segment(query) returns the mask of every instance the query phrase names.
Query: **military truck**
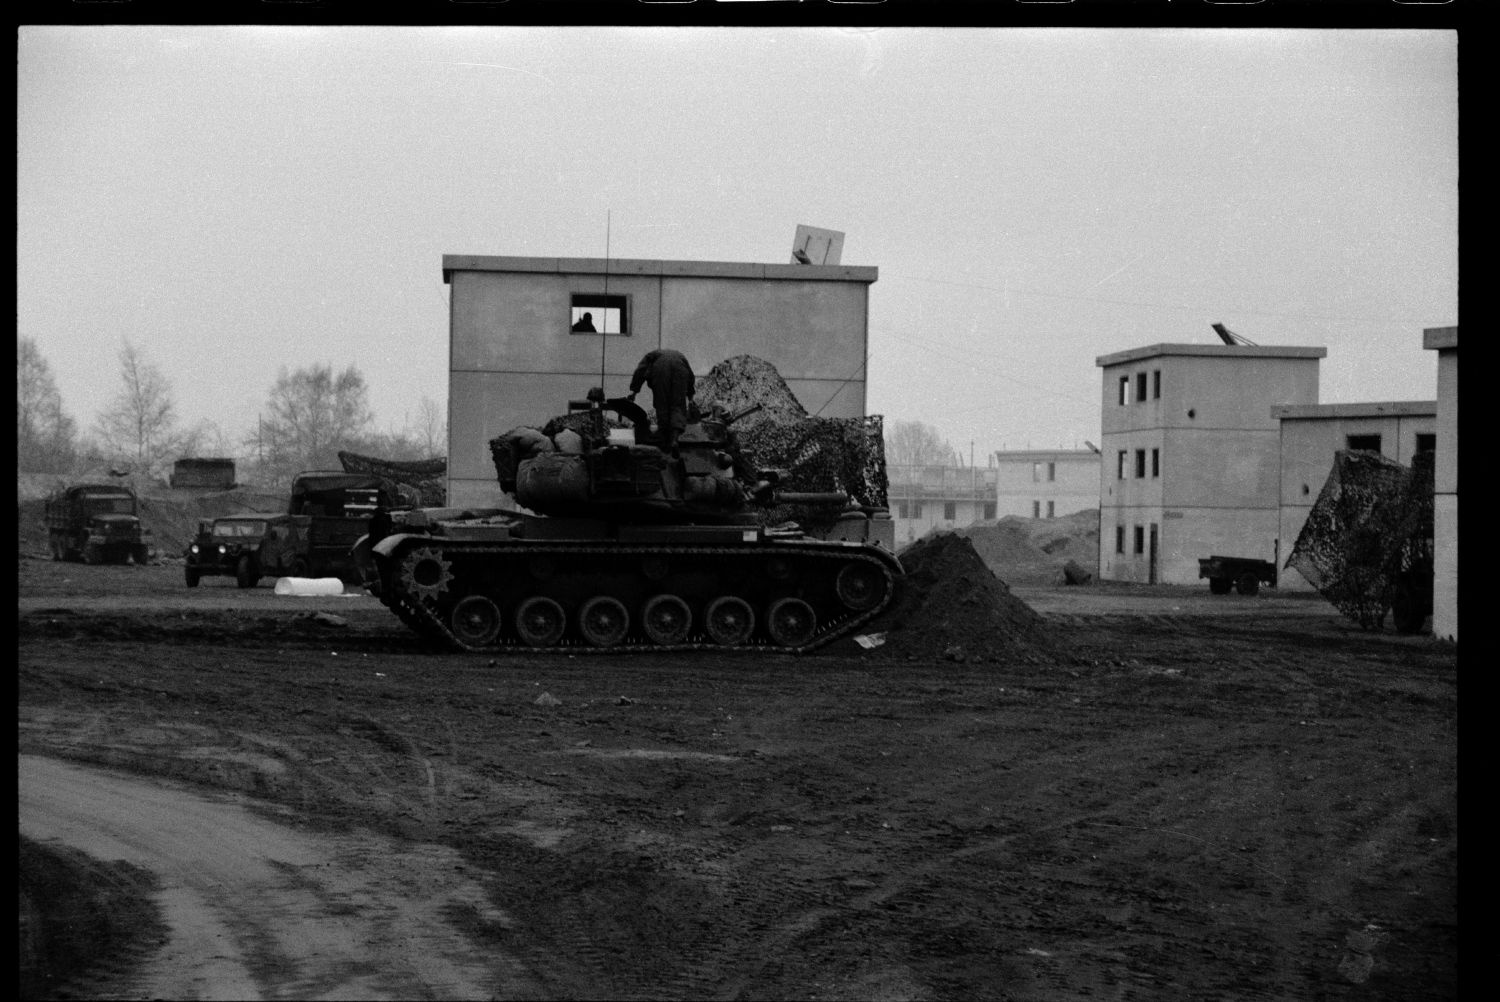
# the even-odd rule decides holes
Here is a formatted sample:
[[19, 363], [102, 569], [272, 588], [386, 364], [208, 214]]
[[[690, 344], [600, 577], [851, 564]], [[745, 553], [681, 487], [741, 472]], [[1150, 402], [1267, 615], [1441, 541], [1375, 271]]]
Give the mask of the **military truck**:
[[50, 553], [53, 560], [83, 561], [92, 564], [133, 562], [139, 565], [147, 563], [154, 554], [150, 531], [141, 525], [136, 494], [126, 486], [113, 484], [77, 484], [63, 489], [45, 500], [44, 523], [48, 531]]
[[316, 572], [309, 558], [308, 533], [310, 518], [282, 513], [244, 513], [201, 521], [196, 536], [185, 552], [184, 574], [187, 587], [196, 587], [204, 576], [233, 576], [239, 588], [254, 588], [262, 577], [304, 577]]
[[389, 512], [414, 508], [420, 500], [415, 489], [382, 476], [332, 471], [306, 471], [293, 480], [287, 514], [303, 521], [297, 523], [304, 533], [303, 553], [309, 571], [315, 575], [334, 575], [354, 583], [360, 579], [351, 555], [352, 546], [367, 533], [371, 518], [377, 510]]

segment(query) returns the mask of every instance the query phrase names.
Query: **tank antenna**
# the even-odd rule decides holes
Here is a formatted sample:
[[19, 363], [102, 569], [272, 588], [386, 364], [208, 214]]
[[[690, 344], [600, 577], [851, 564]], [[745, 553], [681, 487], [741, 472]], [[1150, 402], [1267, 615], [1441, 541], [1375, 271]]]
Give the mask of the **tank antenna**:
[[608, 288], [610, 253], [610, 210], [607, 210], [606, 221], [606, 249], [604, 273], [604, 286], [600, 333], [601, 339], [601, 368], [599, 385], [602, 392], [605, 382], [605, 376], [607, 345]]

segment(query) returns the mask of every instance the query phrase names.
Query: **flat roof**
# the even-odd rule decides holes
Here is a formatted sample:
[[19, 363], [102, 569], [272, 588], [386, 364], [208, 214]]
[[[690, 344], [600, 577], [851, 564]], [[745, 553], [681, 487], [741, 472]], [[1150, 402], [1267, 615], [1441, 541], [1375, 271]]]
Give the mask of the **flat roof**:
[[1423, 329], [1423, 348], [1433, 350], [1454, 349], [1458, 348], [1458, 326], [1447, 326]]
[[995, 451], [991, 453], [998, 461], [1049, 461], [1079, 459], [1098, 460], [1102, 454], [1094, 450], [1083, 449], [1079, 450], [1023, 450]]
[[1246, 358], [1323, 358], [1328, 354], [1325, 347], [1268, 346], [1161, 343], [1096, 357], [1096, 366], [1105, 367], [1161, 356], [1192, 356]]
[[1369, 417], [1396, 416], [1435, 416], [1438, 408], [1435, 401], [1406, 401], [1278, 405], [1271, 407], [1271, 416], [1277, 419], [1290, 420]]
[[510, 256], [445, 255], [442, 259], [443, 283], [451, 285], [451, 275], [457, 271], [589, 275], [769, 279], [786, 279], [804, 281], [835, 281], [873, 283], [878, 279], [878, 268], [870, 266], [780, 264], [630, 259], [578, 258], [554, 258]]

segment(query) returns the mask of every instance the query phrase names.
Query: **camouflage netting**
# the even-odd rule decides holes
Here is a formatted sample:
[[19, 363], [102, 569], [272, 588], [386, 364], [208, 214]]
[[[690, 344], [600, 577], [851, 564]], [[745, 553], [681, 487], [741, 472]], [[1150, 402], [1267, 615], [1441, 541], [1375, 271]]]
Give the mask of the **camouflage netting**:
[[[735, 421], [732, 427], [746, 460], [752, 468], [782, 470], [781, 489], [794, 492], [843, 492], [852, 496], [862, 507], [887, 508], [887, 480], [884, 456], [883, 421], [879, 415], [856, 418], [822, 418], [809, 415], [771, 363], [750, 355], [739, 355], [719, 363], [697, 381], [696, 402], [703, 411], [715, 407], [734, 415], [757, 405], [761, 408]], [[828, 513], [795, 506], [780, 506], [769, 513], [769, 520], [807, 521]]]
[[1300, 572], [1333, 605], [1364, 628], [1380, 627], [1395, 597], [1399, 576], [1419, 561], [1433, 534], [1433, 470], [1431, 453], [1417, 454], [1410, 469], [1372, 451], [1338, 451], [1332, 470], [1308, 516], [1285, 565]]
[[414, 489], [419, 498], [418, 505], [422, 507], [443, 507], [446, 503], [446, 459], [440, 458], [417, 461], [399, 461], [385, 460], [340, 450], [338, 457], [345, 473], [376, 476]]

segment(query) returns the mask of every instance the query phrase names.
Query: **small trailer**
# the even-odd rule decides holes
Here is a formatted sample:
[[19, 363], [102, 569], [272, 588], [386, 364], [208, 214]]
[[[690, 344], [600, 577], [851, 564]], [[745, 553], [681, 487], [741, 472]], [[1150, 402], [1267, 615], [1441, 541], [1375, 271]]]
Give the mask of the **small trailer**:
[[1218, 595], [1227, 594], [1232, 588], [1242, 595], [1256, 595], [1262, 582], [1274, 588], [1276, 584], [1276, 568], [1273, 562], [1254, 558], [1232, 557], [1216, 555], [1199, 559], [1199, 577], [1208, 579], [1211, 593]]

